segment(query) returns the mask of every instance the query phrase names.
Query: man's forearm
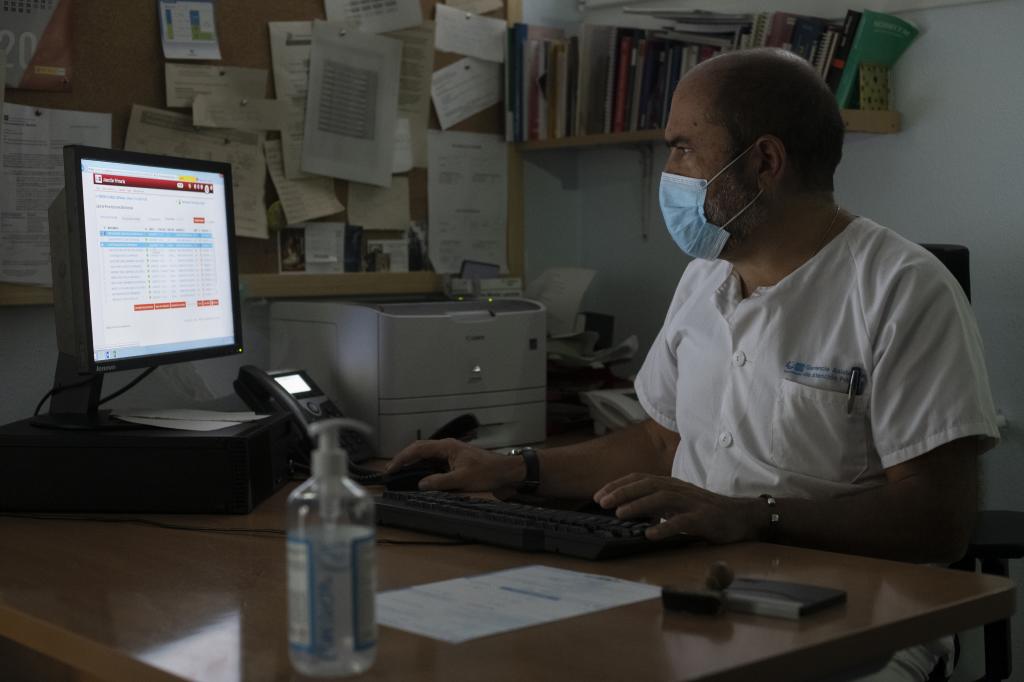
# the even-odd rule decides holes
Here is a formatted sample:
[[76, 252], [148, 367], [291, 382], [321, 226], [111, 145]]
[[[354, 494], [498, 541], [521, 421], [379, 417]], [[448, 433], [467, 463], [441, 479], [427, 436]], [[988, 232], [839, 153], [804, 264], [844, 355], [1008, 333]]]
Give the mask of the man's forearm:
[[920, 562], [950, 562], [959, 558], [965, 548], [972, 527], [977, 501], [977, 482], [973, 455], [962, 454], [962, 471], [946, 469], [911, 476], [876, 487], [859, 494], [826, 500], [780, 499], [776, 507], [781, 519], [774, 533], [768, 526], [769, 509], [763, 500], [756, 501], [753, 524], [759, 537], [784, 543], [841, 552]]
[[670, 474], [672, 461], [678, 436], [658, 426], [652, 421], [646, 421], [589, 441], [568, 446], [541, 450], [539, 456], [541, 482], [537, 494], [552, 497], [575, 498], [589, 498], [606, 483], [629, 473], [642, 472], [666, 476]]

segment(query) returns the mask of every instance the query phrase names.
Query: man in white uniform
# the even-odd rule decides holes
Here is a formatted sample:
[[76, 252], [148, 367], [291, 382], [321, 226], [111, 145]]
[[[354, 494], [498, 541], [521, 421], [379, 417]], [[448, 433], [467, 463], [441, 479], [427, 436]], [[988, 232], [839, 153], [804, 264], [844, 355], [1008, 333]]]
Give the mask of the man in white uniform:
[[[647, 532], [653, 540], [684, 531], [720, 543], [755, 539], [918, 562], [951, 562], [965, 551], [977, 502], [977, 457], [998, 438], [979, 334], [967, 300], [951, 273], [925, 250], [865, 218], [853, 216], [833, 202], [833, 175], [842, 153], [843, 125], [833, 95], [804, 60], [778, 50], [748, 50], [719, 56], [690, 71], [677, 87], [665, 136], [671, 151], [661, 183], [661, 204], [668, 229], [679, 246], [695, 259], [684, 271], [664, 323], [635, 382], [639, 399], [651, 420], [587, 443], [507, 458], [455, 441], [417, 442], [390, 463], [394, 468], [424, 457], [446, 458], [452, 471], [423, 479], [421, 488], [510, 491], [525, 480], [542, 495], [591, 498], [623, 517], [659, 517], [666, 520]], [[950, 648], [948, 640], [899, 652], [884, 672], [886, 679], [925, 679]]]

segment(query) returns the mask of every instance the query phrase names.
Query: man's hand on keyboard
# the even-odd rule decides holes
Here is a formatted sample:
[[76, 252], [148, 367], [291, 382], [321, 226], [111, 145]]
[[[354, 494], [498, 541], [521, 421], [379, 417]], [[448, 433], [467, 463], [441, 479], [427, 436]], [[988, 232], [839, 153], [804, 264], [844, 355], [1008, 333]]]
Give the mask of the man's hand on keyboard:
[[441, 440], [416, 441], [397, 454], [386, 467], [385, 471], [390, 472], [421, 460], [430, 459], [446, 461], [450, 469], [448, 473], [430, 475], [421, 480], [419, 486], [421, 490], [441, 490], [486, 491], [492, 492], [498, 497], [506, 497], [514, 493], [517, 486], [525, 477], [525, 466], [521, 458], [497, 454], [471, 445], [459, 440], [449, 438]]
[[661, 539], [680, 533], [692, 534], [714, 543], [727, 543], [754, 539], [760, 518], [758, 512], [763, 510], [756, 499], [733, 498], [717, 494], [671, 477], [637, 473], [625, 476], [609, 483], [595, 493], [594, 500], [604, 509], [615, 508], [618, 518], [634, 518], [651, 517], [665, 519], [662, 523], [653, 526], [646, 531], [647, 538], [653, 540]]

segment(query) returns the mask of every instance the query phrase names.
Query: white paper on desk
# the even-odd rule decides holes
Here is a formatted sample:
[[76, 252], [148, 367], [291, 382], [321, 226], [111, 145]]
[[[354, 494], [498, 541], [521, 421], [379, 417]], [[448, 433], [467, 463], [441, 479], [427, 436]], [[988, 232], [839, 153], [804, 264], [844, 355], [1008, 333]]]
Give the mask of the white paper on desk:
[[160, 28], [164, 57], [168, 59], [187, 59], [220, 60], [221, 56], [216, 28], [214, 0], [159, 0], [158, 9], [160, 20]]
[[507, 145], [501, 136], [462, 132], [444, 132], [431, 130], [429, 134], [428, 194], [429, 256], [435, 270], [440, 273], [458, 273], [464, 259], [496, 264], [503, 271], [507, 271]]
[[123, 421], [169, 429], [195, 431], [211, 431], [238, 425], [242, 423], [264, 419], [268, 415], [258, 415], [253, 412], [227, 412], [181, 409], [159, 409], [155, 410], [135, 410], [115, 411], [113, 416]]
[[502, 0], [447, 0], [447, 5], [460, 10], [479, 14], [483, 14], [502, 9], [504, 5]]
[[375, 271], [396, 272], [408, 272], [409, 252], [409, 242], [404, 236], [400, 239], [368, 239], [366, 243], [367, 259], [371, 260], [371, 255], [378, 252], [384, 255], [387, 263], [387, 267]]
[[411, 140], [413, 165], [417, 167], [427, 167], [427, 132], [429, 120], [431, 78], [434, 62], [434, 22], [425, 22], [420, 26], [387, 34], [387, 36], [403, 41], [398, 102], [399, 117], [408, 119]]
[[7, 103], [2, 108], [2, 157], [0, 161], [0, 281], [51, 286], [51, 273], [48, 207], [64, 186], [63, 149], [65, 145], [77, 144], [108, 148], [111, 144], [111, 114], [40, 108]]
[[455, 53], [495, 62], [504, 62], [504, 50], [507, 32], [506, 20], [482, 16], [453, 8], [439, 3], [436, 7], [436, 31], [435, 46], [437, 50]]
[[402, 43], [394, 39], [344, 30], [329, 22], [315, 21], [314, 26], [301, 170], [311, 173], [382, 186], [391, 185]]
[[348, 183], [347, 219], [350, 224], [362, 226], [366, 230], [381, 230], [406, 232], [410, 225], [409, 182], [407, 176], [394, 176], [391, 186], [385, 188], [359, 183]]
[[559, 338], [576, 334], [583, 331], [583, 319], [579, 314], [583, 296], [590, 285], [596, 272], [590, 269], [570, 267], [548, 268], [538, 277], [529, 283], [524, 293], [525, 297], [543, 303], [546, 308], [548, 337]]
[[293, 225], [317, 218], [342, 212], [345, 208], [336, 196], [334, 179], [320, 176], [310, 176], [293, 180], [287, 179], [284, 174], [281, 140], [267, 140], [264, 145], [264, 149], [268, 170], [278, 194], [288, 225]]
[[165, 66], [165, 82], [167, 106], [172, 108], [177, 107], [190, 107], [195, 97], [200, 94], [230, 96], [253, 99], [266, 97], [267, 69], [175, 63], [167, 62]]
[[466, 57], [433, 73], [432, 98], [442, 129], [447, 129], [477, 113], [498, 103], [501, 98], [501, 66], [497, 63]]
[[364, 33], [380, 33], [399, 30], [419, 25], [423, 22], [422, 9], [419, 0], [325, 0], [325, 9], [326, 17], [329, 22], [337, 22], [352, 29], [356, 29]]
[[268, 23], [276, 98], [285, 101], [285, 120], [281, 131], [283, 160], [286, 178], [295, 179], [309, 176], [301, 171], [302, 144], [304, 132], [310, 56], [312, 40], [312, 21], [294, 21], [290, 22], [272, 22]]
[[377, 594], [377, 621], [383, 625], [453, 644], [657, 598], [660, 594], [661, 587], [611, 577], [537, 565], [531, 565], [492, 573], [426, 584]]
[[236, 235], [245, 237], [269, 238], [264, 203], [264, 188], [266, 172], [262, 149], [263, 136], [257, 132], [227, 129], [202, 129], [193, 127], [190, 115], [137, 105], [133, 105], [125, 141], [125, 150], [136, 151], [229, 163], [232, 167], [233, 199]]
[[284, 101], [275, 99], [252, 99], [230, 95], [214, 95], [198, 94], [193, 101], [193, 125], [199, 127], [226, 128], [257, 131], [278, 130], [283, 129], [286, 118]]

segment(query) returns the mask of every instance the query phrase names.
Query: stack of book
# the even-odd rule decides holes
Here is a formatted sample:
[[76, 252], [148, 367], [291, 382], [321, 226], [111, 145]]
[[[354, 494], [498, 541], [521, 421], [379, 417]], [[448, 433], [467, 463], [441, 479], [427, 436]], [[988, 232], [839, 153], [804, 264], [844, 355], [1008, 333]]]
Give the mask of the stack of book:
[[887, 98], [879, 91], [879, 69], [889, 69], [919, 32], [912, 24], [894, 16], [866, 10], [862, 12], [850, 10], [841, 22], [783, 12], [732, 14], [692, 11], [626, 9], [627, 13], [643, 14], [665, 24], [661, 29], [645, 29], [583, 24], [577, 35], [567, 35], [564, 30], [518, 23], [507, 30], [506, 91], [506, 139], [517, 142], [660, 128], [665, 125], [673, 92], [679, 79], [692, 67], [720, 52], [762, 46], [780, 47], [800, 55], [813, 65], [834, 92], [841, 107], [858, 108], [861, 64], [870, 65], [871, 108], [887, 108]]

